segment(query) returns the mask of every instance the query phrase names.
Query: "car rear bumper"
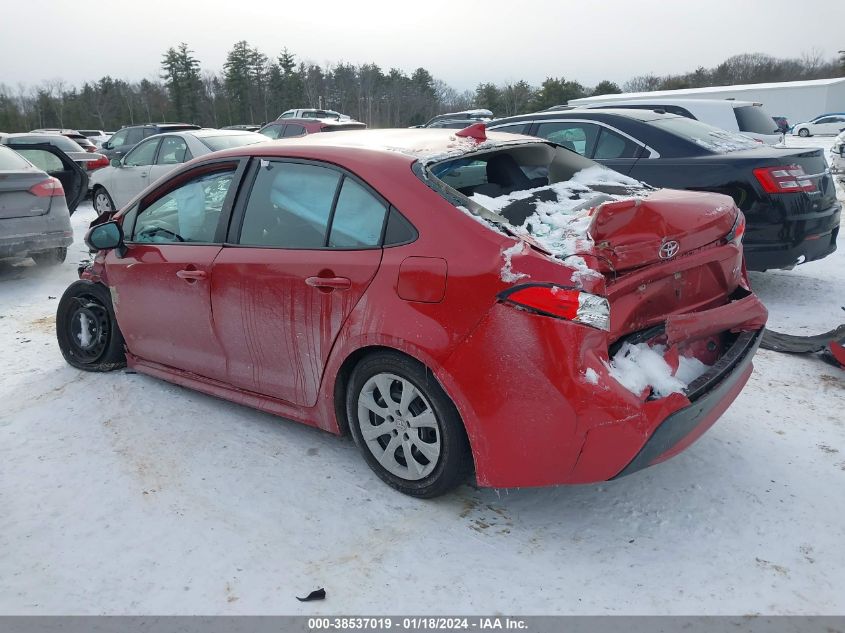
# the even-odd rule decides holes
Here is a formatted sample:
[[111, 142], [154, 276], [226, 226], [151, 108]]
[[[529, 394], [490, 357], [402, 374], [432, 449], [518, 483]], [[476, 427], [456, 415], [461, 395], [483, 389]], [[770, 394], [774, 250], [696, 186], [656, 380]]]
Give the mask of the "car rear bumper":
[[703, 434], [731, 404], [751, 375], [751, 362], [768, 313], [755, 295], [745, 290], [721, 307], [669, 316], [664, 323], [667, 347], [682, 349], [686, 341], [705, 342], [716, 336], [728, 346], [710, 370], [685, 390], [655, 399], [630, 392], [609, 373], [607, 333], [566, 321], [523, 312], [501, 304], [494, 306], [472, 335], [447, 360], [440, 378], [462, 415], [473, 452], [478, 484], [493, 487], [525, 487], [606, 481], [673, 456]]
[[68, 246], [73, 243], [72, 233], [68, 231], [59, 231], [41, 234], [22, 235], [0, 238], [0, 258], [17, 257], [23, 257], [30, 253], [35, 253]]
[[[841, 205], [837, 204], [823, 211], [788, 217], [783, 223], [762, 229], [756, 227], [748, 232], [743, 246], [748, 270], [763, 271], [770, 269], [789, 269], [798, 264], [821, 259], [835, 252], [840, 223]], [[777, 236], [791, 236], [786, 239], [778, 240]], [[772, 233], [772, 239], [766, 239], [768, 233]], [[800, 239], [795, 239], [795, 235], [801, 235]]]
[[689, 387], [687, 395], [692, 404], [669, 415], [658, 427], [633, 459], [614, 479], [629, 475], [649, 466], [663, 461], [681, 452], [711, 427], [737, 395], [747, 381], [752, 371], [752, 359], [761, 343], [763, 328], [755, 331], [744, 332], [739, 335], [729, 350], [720, 359], [714, 367]]

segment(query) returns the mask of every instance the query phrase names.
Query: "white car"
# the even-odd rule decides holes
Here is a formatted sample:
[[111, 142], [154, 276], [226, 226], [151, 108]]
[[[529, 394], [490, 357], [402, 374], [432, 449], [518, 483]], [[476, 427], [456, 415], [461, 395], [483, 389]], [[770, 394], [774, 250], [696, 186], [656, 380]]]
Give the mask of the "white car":
[[726, 130], [744, 135], [769, 145], [775, 145], [781, 141], [782, 135], [770, 114], [763, 108], [761, 103], [721, 99], [702, 99], [657, 97], [629, 99], [609, 97], [605, 99], [589, 98], [579, 102], [570, 102], [577, 108], [630, 108], [656, 110], [664, 110], [668, 113], [684, 116]]
[[78, 132], [82, 134], [91, 140], [98, 148], [101, 147], [104, 142], [108, 141], [112, 134], [101, 130], [87, 130], [78, 130]]
[[836, 174], [839, 181], [845, 184], [845, 131], [842, 131], [834, 141], [834, 143], [830, 150], [831, 154], [831, 171]]
[[307, 108], [305, 109], [290, 109], [282, 113], [276, 120], [293, 118], [318, 119], [352, 121], [353, 119], [348, 115], [331, 110]]
[[793, 126], [792, 134], [804, 137], [816, 135], [837, 135], [845, 129], [845, 113], [833, 113], [819, 116], [807, 122], [797, 124]]
[[95, 171], [89, 182], [94, 207], [99, 214], [119, 209], [151, 184], [182, 164], [196, 157], [216, 151], [268, 141], [267, 137], [257, 133], [233, 130], [200, 129], [153, 135], [139, 143], [120, 159], [112, 159], [111, 166]]

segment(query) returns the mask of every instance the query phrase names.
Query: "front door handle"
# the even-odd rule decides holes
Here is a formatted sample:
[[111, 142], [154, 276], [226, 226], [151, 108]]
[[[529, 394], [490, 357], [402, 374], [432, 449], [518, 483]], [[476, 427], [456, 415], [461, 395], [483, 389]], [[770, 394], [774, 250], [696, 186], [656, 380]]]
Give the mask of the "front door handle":
[[176, 276], [180, 278], [185, 280], [192, 281], [203, 280], [207, 278], [207, 275], [205, 271], [197, 270], [180, 270], [176, 272]]
[[305, 279], [305, 283], [309, 286], [324, 289], [349, 289], [351, 286], [351, 281], [349, 278], [339, 277], [320, 277], [314, 276]]

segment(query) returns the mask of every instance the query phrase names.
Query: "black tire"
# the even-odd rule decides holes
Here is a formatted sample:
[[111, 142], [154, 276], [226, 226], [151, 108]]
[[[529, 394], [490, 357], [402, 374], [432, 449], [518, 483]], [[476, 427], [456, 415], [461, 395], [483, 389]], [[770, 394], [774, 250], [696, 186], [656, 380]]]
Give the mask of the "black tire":
[[805, 138], [810, 136], [809, 130], [806, 128], [803, 128], [799, 129], [798, 134], [799, 136]]
[[[464, 481], [473, 466], [465, 429], [457, 409], [431, 372], [419, 362], [396, 352], [385, 351], [372, 353], [360, 361], [351, 374], [345, 396], [345, 408], [350, 430], [355, 441], [369, 466], [385, 482], [402, 493], [419, 498], [431, 498], [444, 494]], [[430, 408], [435, 417], [439, 447], [439, 454], [430, 473], [420, 479], [403, 478], [387, 470], [378, 460], [363, 437], [359, 417], [359, 397], [368, 381], [382, 374], [389, 374], [410, 382], [421, 397], [415, 404]], [[406, 433], [416, 433], [416, 441], [425, 432], [434, 432], [427, 429], [406, 427]], [[382, 437], [369, 441], [388, 442], [391, 435], [386, 432]], [[394, 452], [404, 461], [406, 454], [399, 445]], [[387, 424], [387, 419], [373, 414], [381, 424]], [[398, 424], [403, 423], [397, 415]]]
[[[85, 371], [104, 372], [124, 367], [126, 363], [124, 348], [124, 338], [116, 321], [109, 290], [101, 284], [80, 280], [70, 285], [60, 299], [56, 316], [56, 328], [59, 347], [66, 361], [74, 367]], [[86, 327], [87, 341], [82, 341], [82, 327]]]
[[92, 205], [97, 213], [99, 215], [106, 212], [115, 211], [114, 202], [105, 188], [101, 186], [96, 186], [92, 192]]
[[51, 250], [38, 253], [31, 253], [30, 256], [38, 266], [52, 266], [62, 264], [66, 260], [67, 252], [67, 247], [60, 247]]

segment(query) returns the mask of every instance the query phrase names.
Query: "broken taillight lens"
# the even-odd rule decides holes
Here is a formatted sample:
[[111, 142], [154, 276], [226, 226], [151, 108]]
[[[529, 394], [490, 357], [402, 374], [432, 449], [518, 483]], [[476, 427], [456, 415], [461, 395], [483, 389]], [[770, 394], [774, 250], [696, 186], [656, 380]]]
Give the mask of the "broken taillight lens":
[[730, 243], [733, 242], [740, 242], [746, 230], [746, 224], [744, 214], [738, 210], [736, 219], [732, 228], [725, 238], [726, 242]]
[[549, 284], [529, 284], [515, 287], [500, 294], [499, 298], [504, 302], [536, 313], [579, 323], [607, 331], [610, 329], [610, 313], [608, 299], [575, 289]]
[[817, 190], [816, 184], [809, 178], [800, 165], [790, 165], [760, 168], [756, 168], [752, 171], [766, 193], [812, 192]]
[[29, 190], [30, 193], [38, 197], [47, 197], [64, 196], [65, 194], [61, 183], [56, 177], [50, 177], [32, 186]]

